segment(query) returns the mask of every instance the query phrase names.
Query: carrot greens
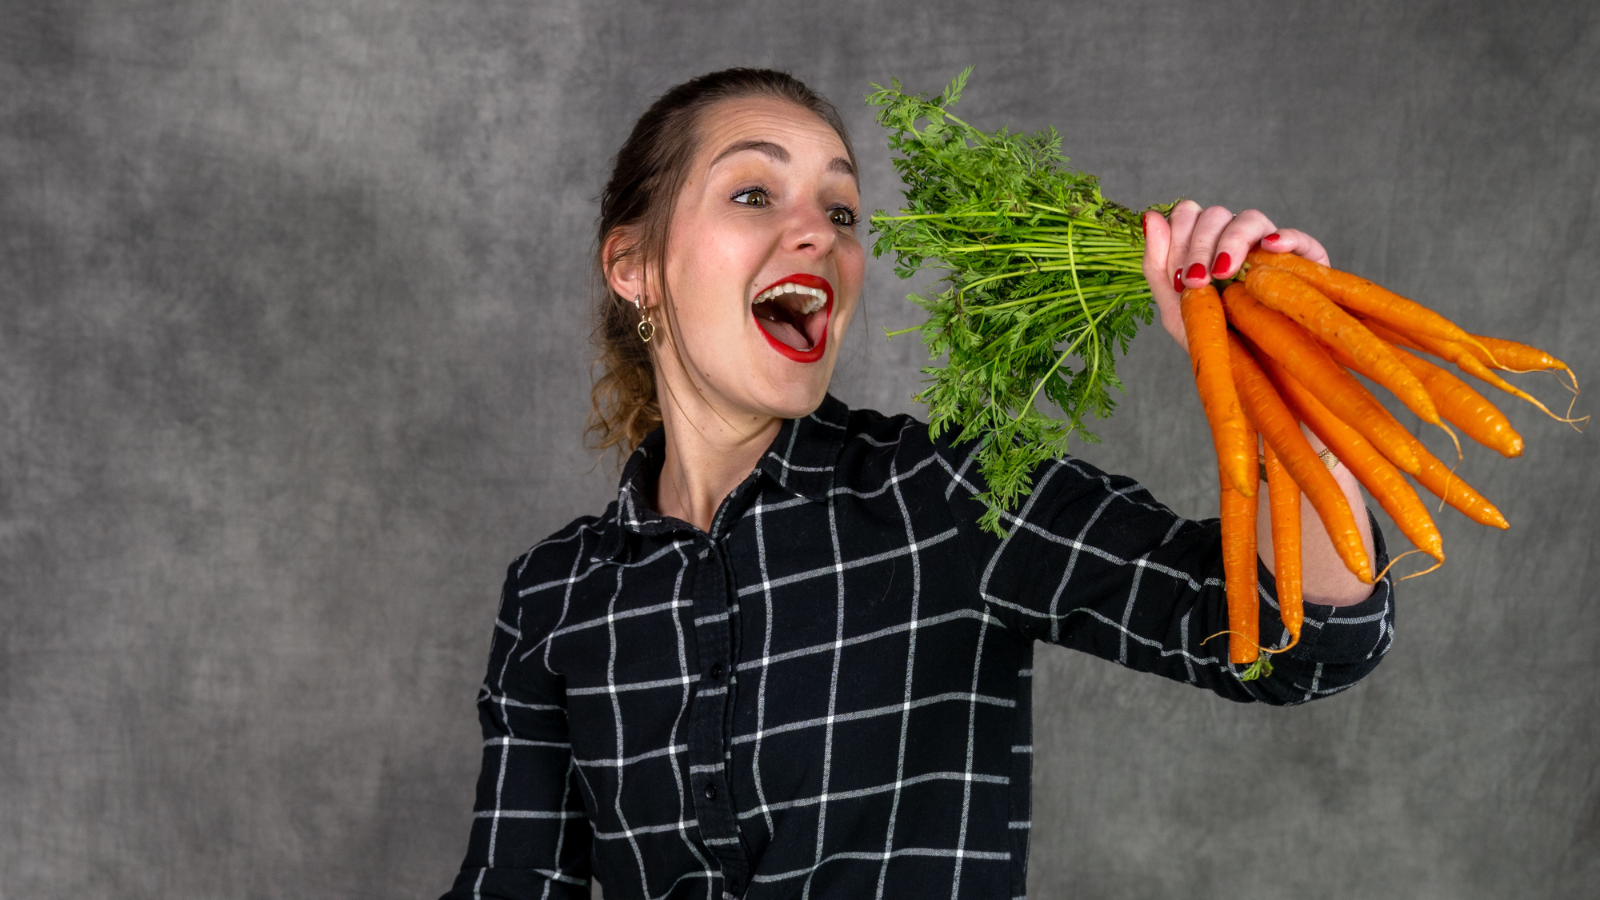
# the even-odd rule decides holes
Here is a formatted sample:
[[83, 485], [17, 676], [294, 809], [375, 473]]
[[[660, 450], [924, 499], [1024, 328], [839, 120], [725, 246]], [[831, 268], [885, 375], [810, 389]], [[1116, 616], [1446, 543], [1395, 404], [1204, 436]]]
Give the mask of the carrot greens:
[[[1031, 134], [979, 130], [951, 114], [971, 69], [959, 74], [938, 97], [906, 94], [897, 79], [869, 95], [903, 181], [905, 205], [897, 214], [873, 214], [874, 256], [894, 254], [896, 274], [907, 279], [927, 269], [945, 272], [932, 291], [909, 298], [929, 314], [923, 324], [893, 334], [919, 331], [934, 363], [922, 369], [930, 378], [915, 398], [927, 405], [931, 432], [980, 442], [976, 458], [988, 485], [983, 526], [1001, 534], [1001, 518], [1031, 486], [1030, 472], [1042, 461], [1064, 454], [1070, 437], [1096, 442], [1083, 418], [1109, 416], [1116, 405], [1110, 388], [1123, 389], [1114, 369], [1115, 355], [1153, 315], [1152, 297], [1141, 271], [1143, 241], [1139, 213], [1104, 199], [1095, 176], [1069, 170], [1054, 128]], [[1059, 407], [1061, 419], [1039, 410], [1041, 398]]]

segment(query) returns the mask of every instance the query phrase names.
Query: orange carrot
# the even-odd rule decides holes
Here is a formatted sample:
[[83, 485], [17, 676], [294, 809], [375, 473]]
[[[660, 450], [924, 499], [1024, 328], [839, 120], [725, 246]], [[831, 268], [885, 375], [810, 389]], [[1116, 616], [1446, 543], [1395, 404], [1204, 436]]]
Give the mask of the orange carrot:
[[1514, 341], [1479, 335], [1471, 335], [1487, 352], [1467, 344], [1467, 349], [1489, 366], [1510, 371], [1522, 372], [1555, 369], [1571, 372], [1570, 368], [1562, 361], [1541, 349]]
[[[1462, 381], [1441, 368], [1421, 359], [1401, 347], [1393, 346], [1392, 350], [1424, 385], [1444, 418], [1461, 429], [1476, 440], [1508, 457], [1520, 456], [1524, 447], [1521, 437], [1511, 426], [1508, 419], [1484, 397]], [[1329, 352], [1339, 364], [1369, 376], [1360, 362], [1336, 347], [1329, 347]]]
[[1257, 249], [1247, 254], [1248, 263], [1270, 265], [1286, 270], [1305, 281], [1342, 306], [1364, 317], [1382, 322], [1404, 331], [1429, 335], [1446, 340], [1470, 343], [1473, 337], [1439, 313], [1362, 278], [1322, 265], [1292, 254], [1276, 254]]
[[1536, 347], [1509, 340], [1478, 335], [1470, 335], [1478, 344], [1477, 348], [1467, 343], [1468, 349], [1483, 362], [1492, 367], [1514, 372], [1557, 370], [1564, 371], [1571, 382], [1569, 389], [1576, 395], [1579, 391], [1575, 372], [1561, 360]]
[[1211, 429], [1217, 457], [1226, 482], [1231, 484], [1245, 497], [1254, 497], [1258, 478], [1256, 443], [1243, 414], [1229, 368], [1226, 320], [1220, 299], [1214, 287], [1209, 285], [1184, 290], [1181, 297], [1181, 309], [1196, 386]]
[[1281, 363], [1326, 406], [1358, 430], [1394, 463], [1407, 473], [1416, 473], [1420, 464], [1411, 448], [1411, 436], [1358, 381], [1335, 362], [1318, 342], [1283, 315], [1263, 305], [1236, 281], [1225, 290], [1224, 302], [1230, 320], [1255, 346]]
[[1267, 306], [1290, 317], [1328, 346], [1341, 348], [1361, 363], [1362, 371], [1389, 390], [1423, 420], [1436, 425], [1441, 424], [1436, 408], [1423, 385], [1394, 355], [1388, 344], [1378, 339], [1353, 316], [1334, 303], [1313, 287], [1283, 269], [1257, 263], [1251, 267], [1246, 279], [1246, 285], [1250, 293]]
[[1230, 333], [1230, 358], [1242, 403], [1251, 422], [1260, 432], [1293, 478], [1302, 488], [1324, 524], [1337, 553], [1350, 571], [1367, 583], [1373, 580], [1372, 569], [1354, 516], [1344, 493], [1301, 431], [1298, 421], [1240, 338]]
[[1460, 379], [1439, 367], [1397, 347], [1395, 351], [1403, 363], [1421, 379], [1445, 418], [1475, 440], [1509, 458], [1520, 456], [1523, 451], [1523, 440], [1511, 425], [1508, 418], [1486, 398]]
[[1284, 368], [1268, 360], [1265, 365], [1286, 402], [1352, 473], [1389, 514], [1400, 530], [1413, 544], [1439, 561], [1443, 561], [1442, 539], [1426, 508], [1399, 471], [1356, 431], [1334, 414]]
[[1510, 525], [1499, 510], [1417, 441], [1413, 448], [1421, 460], [1421, 468], [1415, 477], [1427, 489], [1446, 503], [1478, 523], [1507, 530]]
[[1303, 619], [1301, 534], [1301, 492], [1296, 482], [1268, 442], [1264, 450], [1266, 474], [1269, 490], [1269, 502], [1276, 588], [1281, 620], [1290, 635], [1290, 646], [1298, 643]]
[[[1219, 468], [1221, 487], [1221, 530], [1224, 566], [1225, 592], [1229, 625], [1229, 659], [1234, 664], [1253, 664], [1259, 656], [1259, 600], [1257, 590], [1257, 501], [1240, 493]], [[1255, 440], [1253, 429], [1250, 436]]]
[[1394, 344], [1414, 348], [1454, 363], [1462, 370], [1506, 392], [1525, 400], [1556, 420], [1576, 425], [1587, 421], [1588, 416], [1580, 419], [1566, 418], [1553, 413], [1540, 401], [1501, 378], [1464, 344], [1441, 340], [1415, 333], [1399, 333], [1369, 319], [1366, 324], [1374, 334]]

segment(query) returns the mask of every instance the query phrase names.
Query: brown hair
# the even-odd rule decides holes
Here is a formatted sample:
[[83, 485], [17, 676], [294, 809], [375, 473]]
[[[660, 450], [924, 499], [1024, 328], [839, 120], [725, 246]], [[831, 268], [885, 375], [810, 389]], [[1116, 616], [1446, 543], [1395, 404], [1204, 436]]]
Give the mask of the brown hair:
[[654, 323], [661, 332], [673, 319], [663, 275], [672, 208], [687, 177], [689, 164], [698, 148], [698, 118], [709, 107], [724, 100], [763, 96], [790, 102], [816, 114], [838, 134], [855, 169], [855, 155], [843, 122], [833, 105], [788, 73], [765, 69], [733, 68], [703, 75], [673, 87], [653, 103], [637, 122], [615, 157], [610, 177], [602, 193], [595, 261], [600, 278], [594, 313], [594, 340], [600, 372], [593, 382], [587, 430], [591, 445], [597, 449], [616, 448], [620, 459], [661, 423], [662, 415], [649, 346], [640, 339], [634, 299], [621, 297], [609, 285], [604, 257], [606, 241], [619, 227], [631, 232], [611, 262], [632, 256], [643, 260], [646, 283], [658, 275], [659, 308], [667, 313]]

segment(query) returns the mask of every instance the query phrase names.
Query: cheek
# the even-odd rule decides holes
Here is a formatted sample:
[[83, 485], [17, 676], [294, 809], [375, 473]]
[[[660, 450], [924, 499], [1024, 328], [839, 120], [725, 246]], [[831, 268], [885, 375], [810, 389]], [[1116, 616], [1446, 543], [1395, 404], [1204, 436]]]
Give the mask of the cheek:
[[847, 248], [842, 248], [837, 255], [839, 270], [840, 288], [849, 298], [847, 303], [836, 303], [834, 319], [835, 333], [842, 333], [849, 323], [860, 302], [860, 295], [864, 281], [865, 253], [859, 244], [855, 243]]
[[684, 237], [669, 256], [667, 272], [675, 319], [682, 337], [681, 347], [697, 368], [720, 368], [721, 363], [732, 360], [732, 351], [751, 317], [745, 301], [747, 267], [738, 264], [741, 257], [735, 238], [703, 231], [693, 237]]

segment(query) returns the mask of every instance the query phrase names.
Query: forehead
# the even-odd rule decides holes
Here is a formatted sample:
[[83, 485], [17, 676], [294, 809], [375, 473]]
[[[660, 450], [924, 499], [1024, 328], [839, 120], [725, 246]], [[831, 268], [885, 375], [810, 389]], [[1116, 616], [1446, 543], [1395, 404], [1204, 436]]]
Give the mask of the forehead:
[[770, 97], [723, 99], [702, 112], [698, 126], [700, 137], [697, 155], [702, 166], [708, 165], [731, 145], [753, 141], [765, 141], [777, 144], [794, 154], [817, 154], [827, 157], [824, 162], [836, 157], [848, 158], [849, 154], [843, 142], [831, 126], [814, 112], [791, 102]]

